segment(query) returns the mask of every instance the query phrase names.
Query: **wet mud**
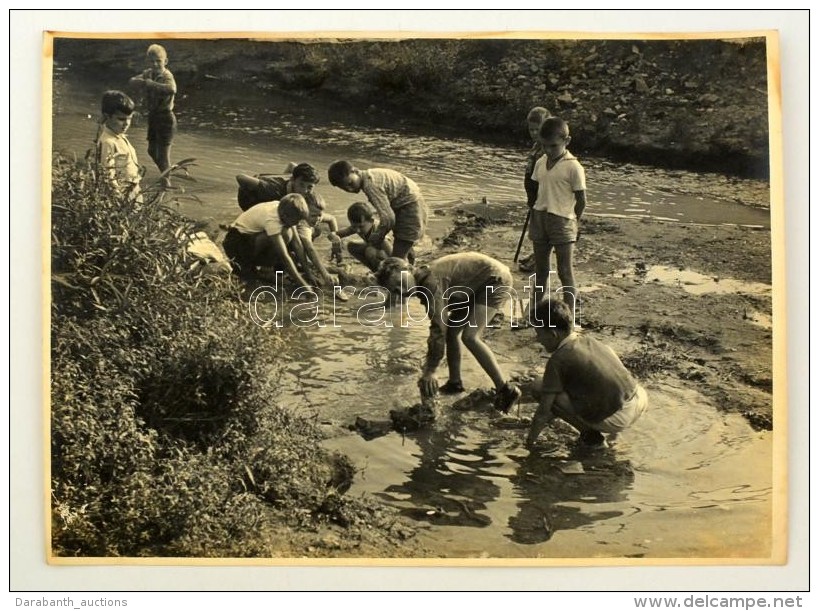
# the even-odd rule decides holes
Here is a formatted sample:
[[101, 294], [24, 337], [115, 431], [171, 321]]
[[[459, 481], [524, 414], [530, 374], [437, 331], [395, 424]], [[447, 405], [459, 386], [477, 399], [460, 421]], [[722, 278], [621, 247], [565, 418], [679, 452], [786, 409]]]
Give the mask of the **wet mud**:
[[[505, 416], [492, 410], [493, 390], [481, 370], [465, 356], [465, 394], [437, 401], [434, 419], [396, 427], [395, 408], [378, 402], [336, 412], [336, 433], [328, 431], [329, 443], [352, 454], [362, 470], [352, 492], [367, 490], [399, 508], [420, 529], [418, 537], [438, 555], [450, 557], [747, 557], [766, 556], [770, 545], [772, 436], [778, 409], [773, 405], [771, 247], [769, 230], [735, 225], [699, 225], [591, 215], [583, 219], [576, 266], [581, 296], [579, 316], [582, 329], [610, 344], [648, 390], [652, 405], [646, 416], [602, 451], [590, 452], [577, 444], [577, 431], [559, 422], [545, 430], [532, 454], [523, 447], [523, 439], [537, 404], [530, 387], [542, 374], [546, 362], [530, 328], [510, 325], [511, 309], [486, 336], [502, 365], [525, 391], [520, 404]], [[479, 250], [510, 264], [525, 212], [513, 203], [479, 201], [455, 206], [440, 217], [446, 220], [426, 257], [457, 250]], [[397, 385], [407, 398], [402, 410], [412, 415], [415, 378], [424, 353], [426, 328], [405, 330], [388, 372], [401, 377]], [[734, 515], [705, 525], [700, 521], [705, 511]], [[460, 531], [476, 529], [485, 534], [471, 539]], [[523, 286], [528, 275], [517, 270], [515, 282]], [[749, 473], [748, 460], [760, 468]], [[524, 240], [524, 256], [531, 244]]]

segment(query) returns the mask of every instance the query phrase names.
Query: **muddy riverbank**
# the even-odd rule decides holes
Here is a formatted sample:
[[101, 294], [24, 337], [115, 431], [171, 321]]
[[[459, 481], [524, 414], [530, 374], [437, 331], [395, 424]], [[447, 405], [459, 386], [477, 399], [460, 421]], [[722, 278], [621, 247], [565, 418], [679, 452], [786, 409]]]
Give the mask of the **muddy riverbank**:
[[[619, 345], [626, 362], [640, 378], [671, 379], [675, 384], [700, 391], [712, 400], [716, 409], [744, 414], [755, 427], [770, 429], [772, 416], [772, 377], [771, 246], [769, 230], [734, 226], [713, 226], [591, 216], [583, 218], [581, 239], [575, 251], [581, 295], [580, 317], [583, 328]], [[459, 242], [460, 249], [472, 248], [508, 260], [510, 246], [516, 243], [523, 216], [518, 209], [502, 220], [488, 225], [481, 233]], [[513, 346], [525, 347], [532, 339], [526, 333], [515, 333]]]
[[[773, 403], [770, 230], [750, 227], [698, 225], [587, 215], [577, 250], [577, 273], [581, 294], [582, 331], [610, 343], [650, 392], [653, 410], [602, 456], [579, 455], [573, 448], [574, 431], [560, 422], [544, 433], [545, 442], [563, 449], [551, 454], [528, 453], [521, 441], [537, 403], [528, 392], [513, 415], [499, 420], [491, 408], [490, 383], [468, 354], [464, 361], [465, 395], [441, 398], [436, 421], [402, 434], [390, 426], [389, 411], [417, 402], [415, 380], [425, 347], [426, 327], [350, 331], [343, 318], [337, 330], [306, 333], [304, 350], [312, 358], [296, 361], [283, 382], [283, 401], [313, 412], [324, 428], [328, 447], [347, 453], [358, 469], [350, 494], [370, 494], [397, 508], [412, 527], [407, 532], [407, 556], [422, 558], [549, 558], [553, 563], [578, 558], [765, 558], [772, 552], [772, 430], [776, 421]], [[466, 202], [436, 214], [437, 232], [420, 254], [423, 261], [451, 251], [480, 250], [514, 267], [512, 258], [525, 211], [511, 202]], [[531, 329], [511, 329], [508, 319], [487, 334], [504, 370], [523, 384], [540, 376], [546, 361]], [[342, 536], [334, 549], [313, 549], [307, 554], [325, 557], [388, 557], [395, 552], [375, 544], [359, 548]], [[515, 271], [515, 282], [521, 289], [528, 275]]]

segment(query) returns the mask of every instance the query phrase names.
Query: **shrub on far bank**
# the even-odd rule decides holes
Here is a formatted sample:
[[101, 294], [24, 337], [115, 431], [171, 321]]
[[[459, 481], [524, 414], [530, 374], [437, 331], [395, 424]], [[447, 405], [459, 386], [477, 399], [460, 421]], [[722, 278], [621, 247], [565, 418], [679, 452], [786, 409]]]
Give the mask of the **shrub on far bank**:
[[[85, 165], [59, 158], [54, 161], [52, 199], [51, 406], [51, 460], [52, 552], [57, 556], [269, 556], [277, 552], [267, 535], [285, 526], [312, 529], [323, 523], [350, 524], [369, 511], [361, 501], [341, 497], [354, 476], [350, 461], [323, 450], [315, 424], [277, 405], [276, 381], [283, 354], [283, 330], [258, 328], [247, 316], [239, 296], [240, 288], [231, 277], [199, 275], [185, 251], [185, 236], [192, 233], [192, 224], [149, 189], [143, 204], [124, 201], [99, 182]], [[300, 515], [296, 523], [285, 516]]]

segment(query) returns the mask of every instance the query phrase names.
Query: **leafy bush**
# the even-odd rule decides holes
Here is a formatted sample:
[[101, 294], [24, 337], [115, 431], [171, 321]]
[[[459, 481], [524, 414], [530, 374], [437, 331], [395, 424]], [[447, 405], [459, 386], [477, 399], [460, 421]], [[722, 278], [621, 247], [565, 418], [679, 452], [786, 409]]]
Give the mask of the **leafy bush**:
[[194, 225], [167, 206], [161, 194], [148, 190], [143, 204], [128, 203], [96, 180], [90, 168], [58, 157], [54, 162], [52, 201], [51, 422], [52, 550], [59, 556], [269, 556], [273, 551], [264, 535], [280, 527], [283, 508], [302, 518], [298, 526], [324, 522], [352, 523], [351, 515], [365, 511], [355, 502], [332, 502], [348, 487], [354, 472], [348, 460], [323, 450], [316, 425], [276, 405], [276, 376], [282, 361], [282, 330], [258, 328], [243, 312], [237, 283], [229, 276], [199, 275], [185, 249], [185, 239]]

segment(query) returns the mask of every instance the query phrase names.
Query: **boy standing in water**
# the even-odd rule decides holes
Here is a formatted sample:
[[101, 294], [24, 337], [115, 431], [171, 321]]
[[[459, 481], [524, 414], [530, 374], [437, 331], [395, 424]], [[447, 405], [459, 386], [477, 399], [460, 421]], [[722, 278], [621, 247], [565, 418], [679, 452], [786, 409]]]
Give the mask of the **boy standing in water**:
[[[483, 340], [482, 335], [497, 310], [503, 307], [513, 289], [513, 279], [508, 266], [477, 251], [446, 255], [424, 266], [415, 268], [404, 259], [392, 257], [385, 260], [376, 273], [376, 281], [393, 295], [402, 298], [417, 295], [424, 304], [431, 321], [427, 352], [423, 373], [418, 382], [421, 393], [422, 401], [434, 397], [439, 391], [445, 394], [456, 394], [464, 391], [461, 376], [461, 341], [473, 355], [481, 367], [492, 380], [497, 390], [493, 408], [506, 414], [521, 397], [520, 389], [506, 380], [491, 349]], [[447, 359], [449, 379], [440, 389], [434, 374], [445, 354]]]
[[394, 240], [392, 255], [406, 260], [415, 243], [423, 237], [428, 215], [427, 208], [420, 190], [414, 181], [395, 170], [382, 168], [374, 168], [367, 170], [360, 170], [347, 161], [340, 160], [331, 164], [328, 169], [328, 177], [332, 185], [350, 193], [358, 193], [363, 191], [377, 212], [380, 223], [369, 243], [380, 249], [387, 234], [392, 232]]
[[[527, 198], [527, 207], [531, 210], [535, 203], [537, 198], [538, 184], [532, 178], [535, 164], [545, 152], [540, 139], [540, 129], [544, 120], [550, 117], [551, 113], [544, 107], [533, 107], [527, 115], [527, 122], [528, 132], [533, 142], [532, 148], [527, 156], [524, 178], [524, 186]], [[534, 252], [520, 260], [519, 266], [520, 270], [528, 273], [534, 271], [535, 267]]]
[[607, 446], [604, 433], [615, 434], [629, 427], [645, 412], [648, 402], [645, 390], [633, 377], [610, 347], [591, 337], [574, 331], [572, 311], [566, 303], [545, 295], [535, 302], [530, 313], [538, 340], [551, 355], [544, 373], [539, 404], [526, 439], [527, 448], [532, 448], [542, 430], [556, 417], [563, 419], [580, 432], [579, 443], [588, 448], [603, 448]]
[[[148, 153], [162, 174], [170, 168], [170, 151], [177, 126], [177, 121], [173, 111], [175, 96], [177, 89], [173, 74], [167, 68], [167, 52], [160, 44], [151, 44], [146, 51], [148, 69], [130, 79], [130, 84], [143, 87], [148, 113]], [[170, 187], [170, 177], [164, 176], [162, 180], [164, 186]]]
[[528, 235], [533, 242], [537, 288], [535, 294], [546, 290], [551, 266], [551, 250], [555, 249], [558, 275], [562, 285], [563, 298], [574, 311], [576, 303], [576, 291], [573, 265], [574, 247], [578, 237], [578, 223], [586, 205], [586, 193], [585, 172], [578, 159], [567, 150], [570, 139], [568, 123], [559, 117], [551, 117], [544, 120], [540, 130], [540, 137], [545, 154], [536, 161], [531, 178], [538, 186], [536, 202], [533, 206]]
[[140, 182], [142, 170], [138, 163], [136, 152], [125, 134], [130, 126], [135, 106], [133, 100], [123, 92], [111, 89], [103, 94], [101, 103], [102, 121], [95, 143], [95, 162], [101, 174], [115, 190], [132, 201], [140, 201]]

